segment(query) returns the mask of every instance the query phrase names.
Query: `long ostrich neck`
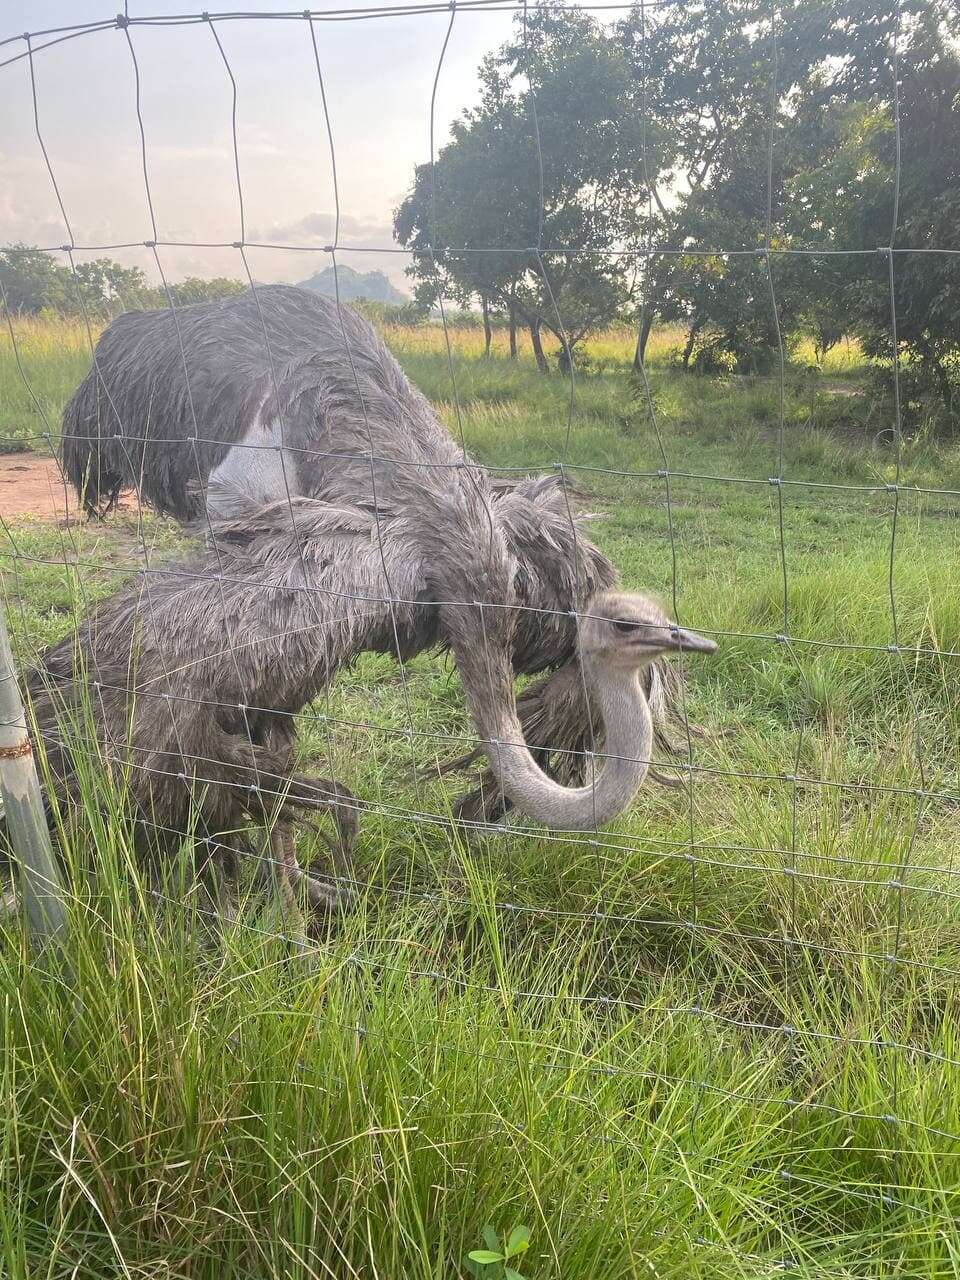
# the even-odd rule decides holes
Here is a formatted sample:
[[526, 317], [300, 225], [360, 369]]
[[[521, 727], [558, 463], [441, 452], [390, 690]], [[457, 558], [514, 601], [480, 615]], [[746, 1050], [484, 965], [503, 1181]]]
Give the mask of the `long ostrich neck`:
[[[653, 742], [652, 718], [636, 672], [613, 673], [593, 663], [584, 663], [584, 672], [605, 724], [606, 757], [587, 786], [566, 788], [549, 777], [535, 762], [526, 743], [517, 710], [512, 659], [515, 634], [515, 563], [508, 536], [492, 507], [488, 483], [455, 474], [440, 495], [425, 487], [419, 499], [425, 516], [420, 532], [425, 563], [431, 565], [434, 588], [439, 599], [439, 629], [455, 657], [471, 715], [493, 771], [504, 793], [530, 818], [554, 829], [588, 830], [610, 821], [628, 806], [647, 773]], [[464, 588], [475, 589], [480, 597], [475, 604], [463, 599]]]
[[641, 672], [612, 672], [599, 665], [584, 665], [584, 673], [604, 724], [605, 748], [591, 781], [581, 787], [564, 787], [552, 779], [536, 764], [527, 746], [513, 696], [474, 711], [492, 769], [504, 792], [523, 813], [553, 829], [588, 830], [609, 822], [628, 807], [648, 772], [654, 734], [652, 716], [641, 686]]

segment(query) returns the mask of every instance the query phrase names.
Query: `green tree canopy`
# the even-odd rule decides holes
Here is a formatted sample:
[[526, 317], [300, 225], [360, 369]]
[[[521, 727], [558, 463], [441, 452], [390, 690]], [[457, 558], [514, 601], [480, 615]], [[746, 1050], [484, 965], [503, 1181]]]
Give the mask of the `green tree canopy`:
[[530, 14], [525, 31], [519, 22], [517, 38], [482, 63], [481, 104], [454, 123], [451, 142], [438, 153], [436, 164], [417, 167], [413, 189], [396, 213], [395, 230], [399, 241], [413, 250], [412, 272], [419, 282], [418, 296], [430, 302], [443, 295], [465, 306], [473, 297], [516, 316], [529, 327], [539, 357], [539, 330], [548, 329], [571, 351], [589, 330], [610, 321], [625, 306], [631, 282], [614, 248], [626, 243], [635, 219], [634, 190], [642, 175], [638, 122], [621, 106], [632, 90], [631, 69], [623, 51], [595, 20], [577, 11], [542, 6]]
[[645, 5], [608, 27], [576, 10], [542, 6], [518, 23], [516, 37], [481, 65], [481, 105], [460, 117], [434, 165], [421, 165], [395, 219], [396, 234], [410, 248], [419, 297], [504, 309], [537, 332], [546, 327], [574, 347], [584, 333], [643, 300], [639, 353], [656, 319], [679, 321], [688, 327], [687, 359], [726, 359], [747, 372], [774, 368], [781, 342], [802, 331], [823, 351], [844, 334], [857, 335], [870, 356], [889, 362], [892, 351], [889, 263], [878, 251], [893, 244], [899, 350], [912, 377], [925, 376], [949, 400], [960, 362], [960, 257], [929, 251], [960, 249], [960, 11], [942, 0], [789, 0], [772, 8], [765, 0], [718, 0], [710, 5]]
[[204, 279], [193, 276], [169, 285], [167, 289], [150, 285], [140, 267], [128, 267], [108, 258], [77, 262], [73, 270], [42, 249], [17, 244], [0, 252], [0, 279], [7, 308], [12, 314], [37, 314], [46, 310], [69, 315], [87, 313], [98, 318], [127, 309], [165, 307], [171, 301], [177, 306], [229, 296], [243, 291], [246, 286], [237, 280], [225, 278]]

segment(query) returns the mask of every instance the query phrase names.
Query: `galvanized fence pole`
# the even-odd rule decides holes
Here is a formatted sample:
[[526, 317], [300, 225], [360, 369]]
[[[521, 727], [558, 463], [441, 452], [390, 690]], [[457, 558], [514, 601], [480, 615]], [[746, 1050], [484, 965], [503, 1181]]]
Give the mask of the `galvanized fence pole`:
[[63, 883], [52, 845], [15, 670], [3, 608], [0, 603], [0, 794], [4, 804], [7, 835], [20, 871], [20, 892], [30, 931], [40, 944], [56, 939], [65, 929], [67, 919]]

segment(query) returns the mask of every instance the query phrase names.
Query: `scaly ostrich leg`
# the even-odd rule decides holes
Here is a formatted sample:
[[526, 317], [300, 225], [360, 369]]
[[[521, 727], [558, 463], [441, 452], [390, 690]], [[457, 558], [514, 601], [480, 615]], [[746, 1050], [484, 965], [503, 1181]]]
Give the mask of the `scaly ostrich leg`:
[[[333, 883], [328, 885], [313, 877], [311, 868], [303, 869], [292, 852], [287, 865], [287, 874], [293, 886], [305, 888], [311, 908], [327, 911], [348, 906], [355, 900], [356, 894], [350, 883], [355, 879], [355, 869], [352, 857], [352, 850], [359, 831], [358, 811], [360, 806], [355, 794], [342, 784], [332, 779], [314, 779], [298, 778], [291, 787], [291, 793], [297, 788], [296, 794], [314, 798], [313, 802], [317, 809], [322, 809], [331, 817], [336, 828], [336, 834], [332, 836], [314, 825], [317, 834], [330, 851], [333, 870]], [[322, 801], [315, 798], [322, 795]]]
[[281, 907], [291, 933], [292, 942], [302, 950], [306, 944], [306, 927], [296, 888], [301, 873], [296, 861], [292, 826], [284, 822], [277, 822], [270, 834], [269, 844]]
[[299, 867], [295, 859], [288, 866], [288, 874], [291, 882], [298, 887], [305, 887], [309, 904], [312, 908], [329, 912], [349, 905], [356, 895], [350, 887], [335, 885], [325, 885], [308, 872]]

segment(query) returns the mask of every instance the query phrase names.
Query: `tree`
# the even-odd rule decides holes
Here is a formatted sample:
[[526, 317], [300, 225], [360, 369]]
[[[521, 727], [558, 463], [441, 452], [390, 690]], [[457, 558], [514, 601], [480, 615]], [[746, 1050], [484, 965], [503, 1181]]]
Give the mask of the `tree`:
[[418, 166], [412, 190], [394, 216], [396, 237], [414, 251], [411, 267], [421, 298], [451, 297], [463, 305], [476, 297], [487, 317], [494, 307], [527, 325], [539, 367], [548, 368], [540, 333], [546, 328], [560, 341], [563, 361], [590, 330], [607, 323], [620, 312], [631, 291], [618, 254], [635, 224], [634, 188], [641, 175], [637, 121], [621, 108], [631, 86], [630, 64], [598, 23], [579, 11], [543, 6], [518, 23], [518, 36], [481, 66], [482, 104], [453, 124], [451, 142], [439, 153], [435, 165]]
[[[841, 258], [830, 264], [831, 292], [821, 300], [835, 330], [842, 324], [859, 336], [865, 352], [891, 368], [893, 335], [890, 278], [892, 265], [899, 356], [906, 356], [901, 373], [905, 387], [922, 395], [932, 390], [951, 411], [960, 388], [960, 263], [956, 255], [924, 251], [955, 247], [960, 215], [960, 18], [948, 6], [921, 0], [876, 9], [858, 1], [845, 5], [845, 57], [824, 63], [796, 115], [809, 131], [816, 125], [821, 145], [799, 159], [788, 185], [791, 232], [797, 240], [861, 251], [858, 258]], [[892, 62], [894, 39], [897, 47], [900, 155], [898, 181]], [[886, 255], [890, 242], [906, 252]], [[899, 188], [894, 229], [894, 201]]]
[[655, 217], [648, 229], [651, 256], [644, 282], [644, 325], [638, 340], [637, 361], [642, 360], [653, 319], [679, 320], [689, 325], [684, 363], [727, 359], [746, 372], [769, 369], [778, 360], [779, 332], [791, 329], [797, 320], [800, 297], [782, 277], [777, 280], [775, 314], [766, 263], [761, 258], [769, 230], [772, 247], [786, 247], [779, 218], [783, 205], [784, 161], [783, 137], [792, 98], [806, 78], [814, 45], [808, 26], [808, 4], [777, 7], [776, 45], [768, 5], [750, 0], [720, 0], [708, 7], [664, 6], [651, 13], [635, 11], [617, 26], [614, 38], [622, 42], [635, 69], [632, 109], [647, 118], [660, 141], [657, 155], [647, 161]]
[[[191, 276], [169, 286], [171, 298], [175, 305], [189, 305], [193, 303], [210, 301], [233, 296], [243, 292], [248, 286], [239, 280], [225, 277], [207, 279]], [[165, 291], [161, 290], [163, 301], [159, 305], [166, 305], [167, 300]]]
[[143, 272], [139, 267], [125, 267], [109, 258], [101, 258], [77, 264], [72, 311], [79, 308], [79, 297], [83, 298], [84, 305], [95, 311], [101, 309], [104, 304], [117, 304], [122, 310], [140, 305], [149, 288]]
[[127, 267], [107, 257], [76, 263], [74, 270], [58, 262], [46, 251], [30, 246], [18, 245], [0, 252], [0, 276], [8, 309], [15, 314], [36, 314], [44, 310], [73, 315], [85, 312], [98, 318], [133, 308], [156, 308], [217, 299], [242, 292], [246, 286], [237, 280], [225, 278], [203, 279], [193, 276], [165, 288], [150, 285], [140, 267]]
[[[651, 195], [657, 212], [649, 231], [654, 252], [645, 283], [645, 325], [657, 315], [690, 325], [685, 360], [728, 358], [745, 371], [769, 368], [776, 358], [778, 335], [766, 264], [750, 252], [764, 249], [768, 229], [773, 249], [812, 250], [771, 260], [781, 339], [803, 327], [821, 353], [845, 333], [858, 333], [868, 354], [890, 361], [891, 311], [887, 260], [863, 255], [890, 243], [896, 178], [892, 67], [897, 49], [901, 162], [897, 245], [916, 249], [953, 244], [960, 207], [960, 66], [957, 55], [960, 20], [950, 5], [931, 0], [840, 0], [825, 23], [821, 4], [809, 0], [777, 5], [774, 29], [769, 6], [744, 0], [720, 0], [706, 9], [672, 5], [628, 17], [615, 31], [632, 58], [637, 89], [633, 104], [656, 125], [669, 153], [658, 155]], [[900, 349], [910, 356], [910, 377], [923, 371], [947, 401], [957, 377], [960, 264], [952, 255], [904, 254], [894, 257]], [[740, 251], [715, 258], [703, 256], [712, 249]]]
[[64, 311], [73, 309], [76, 304], [76, 283], [70, 270], [56, 262], [48, 253], [36, 248], [19, 244], [0, 252], [0, 277], [7, 308], [13, 313], [34, 314], [46, 308]]

